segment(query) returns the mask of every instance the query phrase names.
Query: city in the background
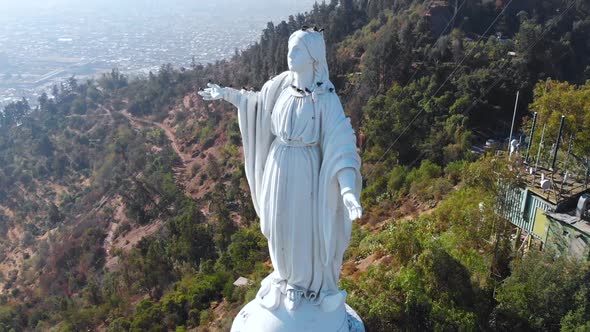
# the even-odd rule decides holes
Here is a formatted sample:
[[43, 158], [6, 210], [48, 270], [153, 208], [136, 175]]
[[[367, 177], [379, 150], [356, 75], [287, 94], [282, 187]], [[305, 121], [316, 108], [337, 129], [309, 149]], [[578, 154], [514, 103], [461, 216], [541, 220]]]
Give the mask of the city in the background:
[[0, 106], [25, 97], [34, 105], [42, 92], [49, 92], [53, 86], [72, 76], [82, 81], [114, 68], [132, 76], [157, 71], [162, 64], [170, 63], [177, 67], [188, 67], [194, 63], [206, 63], [229, 57], [238, 49], [242, 49], [257, 39], [268, 21], [287, 18], [287, 14], [309, 10], [315, 0], [222, 0], [214, 2], [192, 0], [129, 0], [117, 2], [113, 0], [76, 2], [71, 0], [52, 0], [48, 1], [30, 0], [19, 1], [8, 0], [0, 5]]

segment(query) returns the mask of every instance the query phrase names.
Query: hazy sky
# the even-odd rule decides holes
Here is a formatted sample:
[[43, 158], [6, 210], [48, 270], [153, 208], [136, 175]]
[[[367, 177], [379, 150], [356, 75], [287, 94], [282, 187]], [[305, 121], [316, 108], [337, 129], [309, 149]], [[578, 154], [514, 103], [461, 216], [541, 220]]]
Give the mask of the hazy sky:
[[185, 9], [189, 11], [216, 11], [220, 10], [229, 11], [241, 11], [247, 14], [248, 11], [263, 11], [269, 14], [276, 14], [297, 12], [310, 9], [315, 0], [0, 0], [0, 16], [27, 16], [50, 15], [56, 13], [71, 12], [114, 11], [138, 10], [147, 12], [167, 10], [174, 11]]
[[[171, 63], [176, 66], [188, 66], [194, 60], [201, 63], [219, 60], [233, 55], [236, 49], [242, 49], [257, 40], [269, 20], [277, 23], [291, 15], [311, 10], [315, 0], [0, 0], [0, 84], [3, 77], [9, 77], [0, 88], [0, 100], [15, 100], [25, 96], [34, 101], [44, 86], [22, 87], [17, 85], [67, 67], [66, 75], [91, 75], [101, 70], [117, 67], [128, 73], [138, 73], [157, 68], [164, 63]], [[54, 80], [43, 84], [51, 85], [64, 77], [57, 76]]]

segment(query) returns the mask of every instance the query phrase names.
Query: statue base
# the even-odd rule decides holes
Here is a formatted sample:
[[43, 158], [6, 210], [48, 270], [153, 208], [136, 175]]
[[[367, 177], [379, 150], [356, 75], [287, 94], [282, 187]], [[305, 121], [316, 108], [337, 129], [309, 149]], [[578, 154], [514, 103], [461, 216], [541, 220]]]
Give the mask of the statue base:
[[260, 305], [258, 297], [245, 306], [239, 313], [233, 322], [231, 332], [344, 332], [365, 332], [364, 326], [360, 318], [352, 308], [345, 304], [339, 308], [332, 312], [324, 312], [316, 305], [311, 304], [306, 301], [302, 301], [295, 310], [288, 310], [285, 306], [282, 300], [279, 307], [272, 312]]

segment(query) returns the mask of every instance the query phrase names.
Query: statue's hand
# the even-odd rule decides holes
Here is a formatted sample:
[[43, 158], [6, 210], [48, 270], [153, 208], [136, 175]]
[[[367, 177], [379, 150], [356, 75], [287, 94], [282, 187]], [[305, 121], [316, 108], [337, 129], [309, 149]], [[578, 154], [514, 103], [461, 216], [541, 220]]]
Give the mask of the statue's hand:
[[204, 100], [209, 100], [207, 101], [214, 100], [223, 99], [224, 95], [225, 89], [216, 84], [208, 83], [207, 86], [209, 87], [197, 93], [202, 96]]
[[342, 195], [343, 202], [346, 207], [348, 210], [349, 216], [351, 220], [353, 220], [358, 219], [362, 217], [362, 208], [356, 196], [351, 192], [347, 192]]

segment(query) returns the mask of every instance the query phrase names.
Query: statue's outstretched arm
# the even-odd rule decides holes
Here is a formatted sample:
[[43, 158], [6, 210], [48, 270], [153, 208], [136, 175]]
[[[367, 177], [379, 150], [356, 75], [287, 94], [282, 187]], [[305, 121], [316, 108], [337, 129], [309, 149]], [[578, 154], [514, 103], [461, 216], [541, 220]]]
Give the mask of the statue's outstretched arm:
[[231, 103], [236, 107], [241, 104], [242, 99], [246, 97], [257, 93], [250, 91], [243, 90], [238, 90], [228, 87], [222, 87], [216, 84], [208, 83], [207, 88], [197, 93], [202, 96], [204, 100], [210, 101], [222, 99], [227, 101]]

